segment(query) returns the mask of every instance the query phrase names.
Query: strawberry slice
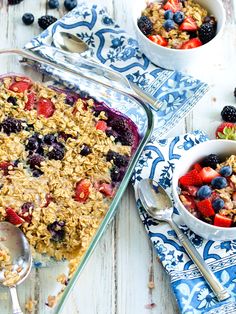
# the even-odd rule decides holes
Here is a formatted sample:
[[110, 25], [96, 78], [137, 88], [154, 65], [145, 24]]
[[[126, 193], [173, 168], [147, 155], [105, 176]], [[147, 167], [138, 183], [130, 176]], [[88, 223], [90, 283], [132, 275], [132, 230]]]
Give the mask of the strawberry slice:
[[29, 89], [32, 84], [31, 82], [25, 81], [18, 81], [13, 83], [9, 86], [9, 90], [13, 91], [17, 93], [22, 93], [27, 90]]
[[218, 214], [216, 214], [214, 218], [214, 224], [215, 226], [224, 227], [229, 227], [231, 226], [233, 221], [232, 220], [232, 219], [222, 215]]
[[190, 49], [198, 47], [202, 45], [202, 42], [197, 38], [193, 38], [185, 42], [181, 45], [180, 49]]
[[180, 10], [181, 10], [181, 2], [180, 4], [179, 0], [168, 0], [164, 6], [163, 5], [164, 10], [170, 10], [175, 13], [176, 12]]
[[196, 186], [186, 186], [185, 189], [190, 195], [195, 197], [197, 193], [198, 189]]
[[235, 140], [236, 140], [236, 125], [235, 123], [223, 122], [225, 123], [221, 123], [216, 130], [216, 134], [215, 132], [216, 138], [222, 139]]
[[78, 182], [77, 181], [75, 192], [75, 200], [82, 203], [86, 202], [87, 198], [88, 199], [90, 191], [89, 193], [90, 184], [91, 185], [89, 180], [85, 179], [83, 179]]
[[34, 109], [35, 101], [35, 96], [36, 96], [34, 92], [32, 92], [28, 94], [27, 97], [28, 99], [25, 105], [25, 109], [24, 107], [25, 110], [29, 110], [29, 111], [33, 109]]
[[193, 197], [189, 195], [184, 194], [184, 191], [183, 194], [180, 195], [180, 197], [181, 201], [186, 208], [191, 211], [191, 210], [196, 209], [196, 204], [194, 200], [194, 197]]
[[204, 183], [210, 183], [212, 180], [213, 179], [220, 176], [220, 174], [216, 171], [210, 167], [204, 167], [199, 173], [199, 174], [201, 178]]
[[51, 117], [53, 114], [55, 110], [55, 106], [54, 105], [50, 99], [42, 98], [40, 98], [37, 105], [37, 115], [42, 115], [47, 118]]
[[193, 168], [199, 172], [202, 170], [202, 166], [198, 163], [195, 163], [193, 166]]
[[186, 17], [179, 27], [179, 30], [184, 31], [195, 31], [199, 28], [198, 27], [195, 20], [191, 17]]
[[4, 162], [0, 162], [0, 170], [3, 170], [3, 173], [5, 176], [9, 174], [9, 166], [10, 166], [14, 167], [13, 166], [10, 162], [2, 161]]
[[18, 215], [12, 208], [8, 207], [7, 209], [6, 207], [6, 220], [13, 224], [13, 225], [20, 226], [24, 221], [25, 220], [18, 216]]
[[205, 200], [200, 201], [197, 203], [197, 207], [199, 211], [203, 216], [208, 217], [214, 216], [215, 213], [210, 200], [209, 199], [205, 199]]
[[98, 190], [103, 194], [108, 197], [112, 197], [114, 193], [112, 185], [107, 183], [101, 183], [101, 184]]
[[202, 180], [198, 172], [194, 169], [179, 178], [179, 183], [184, 186], [190, 186], [195, 185], [197, 186], [202, 185]]
[[107, 123], [105, 121], [101, 120], [99, 120], [98, 122], [97, 120], [96, 127], [97, 130], [106, 131], [107, 127]]
[[168, 41], [163, 37], [159, 35], [150, 35], [149, 34], [148, 39], [157, 44], [162, 46], [166, 46], [168, 45]]

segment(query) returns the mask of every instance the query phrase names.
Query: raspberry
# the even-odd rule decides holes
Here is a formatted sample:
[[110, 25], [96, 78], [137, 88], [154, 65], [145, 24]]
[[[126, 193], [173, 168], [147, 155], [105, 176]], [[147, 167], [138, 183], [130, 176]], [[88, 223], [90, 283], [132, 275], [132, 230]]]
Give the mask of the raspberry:
[[207, 156], [202, 160], [202, 165], [205, 167], [211, 167], [212, 169], [216, 169], [217, 165], [218, 164], [220, 163], [220, 159], [217, 155], [213, 154], [211, 154]]
[[10, 133], [17, 133], [21, 131], [22, 129], [22, 125], [21, 121], [14, 118], [8, 117], [1, 123], [1, 127], [4, 133], [7, 133], [5, 134], [10, 135]]
[[149, 18], [146, 16], [141, 16], [138, 21], [138, 23], [137, 23], [139, 28], [144, 35], [148, 35], [151, 34], [151, 33], [153, 29], [153, 25]]
[[54, 17], [50, 15], [46, 15], [41, 17], [38, 19], [38, 24], [41, 28], [45, 30], [46, 29], [52, 24], [57, 21], [57, 18]]
[[216, 34], [216, 30], [213, 24], [211, 23], [205, 23], [203, 24], [202, 24], [198, 32], [199, 36], [199, 38], [203, 44], [207, 43], [208, 42], [215, 37]]
[[230, 122], [235, 123], [236, 121], [236, 107], [232, 106], [225, 106], [222, 111], [221, 114], [222, 119], [226, 122]]

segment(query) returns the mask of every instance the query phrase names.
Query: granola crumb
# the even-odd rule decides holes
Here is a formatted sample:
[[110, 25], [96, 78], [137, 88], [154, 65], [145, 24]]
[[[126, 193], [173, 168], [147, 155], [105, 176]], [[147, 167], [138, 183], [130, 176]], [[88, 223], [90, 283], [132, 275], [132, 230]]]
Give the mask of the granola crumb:
[[27, 313], [32, 313], [34, 311], [35, 307], [35, 306], [37, 303], [37, 301], [31, 298], [25, 303], [25, 309]]
[[53, 296], [49, 295], [47, 301], [46, 305], [49, 307], [51, 307], [51, 308], [55, 306], [53, 305], [55, 305], [57, 301], [57, 297], [55, 296]]

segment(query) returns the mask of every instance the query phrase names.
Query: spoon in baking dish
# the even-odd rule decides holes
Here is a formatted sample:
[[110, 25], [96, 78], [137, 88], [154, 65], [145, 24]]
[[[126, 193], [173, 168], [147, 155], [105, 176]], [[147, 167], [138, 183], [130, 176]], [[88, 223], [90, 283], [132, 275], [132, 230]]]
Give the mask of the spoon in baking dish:
[[29, 274], [31, 269], [32, 263], [32, 259], [31, 255], [30, 246], [26, 238], [21, 230], [14, 225], [8, 222], [1, 222], [0, 225], [0, 285], [5, 287], [9, 287], [11, 297], [13, 306], [12, 314], [23, 314], [19, 304], [16, 288], [16, 286], [22, 283], [26, 278]]
[[195, 248], [187, 237], [179, 228], [173, 220], [173, 206], [172, 202], [170, 198], [165, 191], [156, 181], [149, 179], [145, 179], [140, 181], [137, 188], [138, 196], [144, 208], [150, 216], [159, 221], [167, 222], [175, 232], [181, 244], [185, 249], [189, 256], [198, 268], [201, 273], [211, 288], [213, 292], [219, 301], [223, 301], [229, 298], [231, 296], [224, 287], [223, 287], [214, 274]]

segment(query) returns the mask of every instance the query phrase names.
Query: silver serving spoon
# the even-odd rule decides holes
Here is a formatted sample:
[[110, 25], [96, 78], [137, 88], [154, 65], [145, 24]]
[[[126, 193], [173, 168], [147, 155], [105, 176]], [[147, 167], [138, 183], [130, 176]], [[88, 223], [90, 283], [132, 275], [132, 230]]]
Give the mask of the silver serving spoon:
[[32, 264], [32, 260], [30, 248], [29, 244], [26, 238], [21, 230], [15, 226], [8, 222], [0, 222], [0, 247], [5, 248], [8, 250], [11, 257], [11, 261], [12, 269], [19, 275], [13, 283], [4, 283], [5, 279], [4, 272], [7, 270], [4, 268], [0, 270], [0, 285], [5, 287], [8, 286], [10, 291], [11, 296], [13, 305], [13, 314], [23, 314], [19, 304], [16, 288], [16, 286], [22, 283], [26, 278], [29, 274], [31, 269]]
[[185, 249], [189, 256], [198, 268], [201, 273], [211, 288], [213, 292], [219, 301], [223, 301], [229, 298], [231, 296], [224, 287], [223, 287], [214, 274], [187, 237], [179, 228], [173, 220], [172, 216], [173, 214], [173, 205], [171, 200], [165, 191], [156, 181], [149, 179], [145, 179], [140, 181], [137, 188], [138, 196], [144, 208], [150, 216], [157, 220], [167, 222], [175, 232], [181, 244]]
[[65, 51], [74, 53], [78, 53], [80, 54], [89, 50], [89, 48], [87, 44], [81, 40], [76, 36], [72, 34], [63, 31], [59, 31], [55, 33], [53, 37], [53, 42], [55, 46], [56, 47]]

